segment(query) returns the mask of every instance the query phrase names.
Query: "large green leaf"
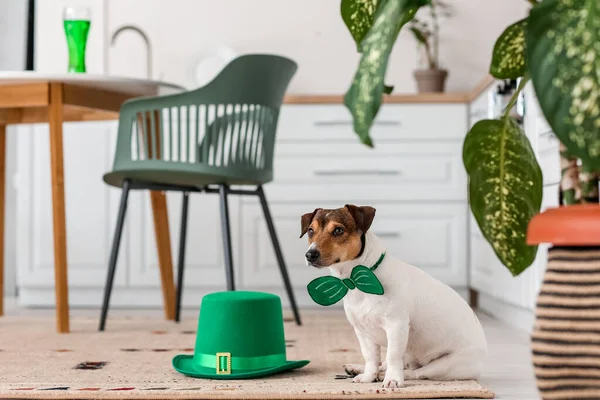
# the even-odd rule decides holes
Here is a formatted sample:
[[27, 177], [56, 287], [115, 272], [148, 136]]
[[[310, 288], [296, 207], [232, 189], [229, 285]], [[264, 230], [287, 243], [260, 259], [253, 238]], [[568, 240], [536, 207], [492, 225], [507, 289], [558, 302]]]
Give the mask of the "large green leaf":
[[534, 261], [538, 246], [530, 246], [526, 244], [527, 227], [532, 217], [540, 212], [542, 197], [542, 173], [530, 144], [517, 122], [508, 116], [500, 120], [482, 120], [475, 124], [465, 138], [463, 149], [463, 160], [469, 179], [469, 199], [472, 212], [485, 238], [491, 245], [499, 259], [510, 271], [515, 276], [521, 273]]
[[373, 24], [374, 17], [378, 2], [378, 0], [342, 0], [340, 7], [341, 16], [345, 24], [348, 28], [357, 46], [357, 50], [361, 53], [361, 43]]
[[497, 40], [494, 47], [490, 69], [490, 73], [495, 77], [501, 79], [515, 79], [524, 76], [526, 69], [525, 42], [525, 32], [528, 20], [526, 18], [508, 26]]
[[362, 49], [363, 53], [356, 73], [350, 88], [344, 97], [344, 103], [353, 116], [355, 132], [359, 135], [361, 142], [372, 148], [373, 144], [369, 134], [369, 130], [381, 104], [382, 94], [388, 92], [384, 80], [389, 56], [401, 28], [405, 24], [413, 17], [417, 10], [426, 0], [381, 0], [374, 16], [374, 23], [362, 42]]
[[529, 22], [526, 34], [527, 61], [538, 100], [545, 117], [556, 135], [572, 154], [580, 158], [589, 171], [600, 171], [600, 2], [596, 0], [545, 0], [530, 11]]

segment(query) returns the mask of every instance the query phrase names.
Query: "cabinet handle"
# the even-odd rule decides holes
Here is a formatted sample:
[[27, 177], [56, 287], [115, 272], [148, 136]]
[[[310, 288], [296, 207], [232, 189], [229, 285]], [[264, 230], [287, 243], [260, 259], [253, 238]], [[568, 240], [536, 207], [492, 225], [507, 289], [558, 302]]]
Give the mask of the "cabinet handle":
[[395, 232], [376, 232], [375, 235], [382, 238], [396, 238], [401, 236], [399, 233]]
[[319, 176], [354, 176], [358, 175], [383, 176], [396, 176], [401, 174], [401, 172], [396, 170], [330, 170], [328, 171], [314, 171], [314, 175]]
[[[316, 126], [352, 126], [354, 122], [347, 120], [331, 120], [329, 121], [315, 121], [314, 124]], [[375, 120], [372, 125], [385, 126], [399, 126], [401, 125], [400, 121], [387, 120], [381, 120], [379, 121]]]

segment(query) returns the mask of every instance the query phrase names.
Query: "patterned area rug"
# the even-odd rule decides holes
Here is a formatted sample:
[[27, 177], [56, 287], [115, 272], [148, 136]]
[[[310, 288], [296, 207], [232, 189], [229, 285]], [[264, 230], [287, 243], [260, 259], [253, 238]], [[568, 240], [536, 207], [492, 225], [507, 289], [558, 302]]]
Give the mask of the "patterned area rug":
[[71, 399], [321, 399], [384, 398], [493, 398], [494, 394], [475, 381], [409, 381], [400, 389], [382, 389], [381, 383], [357, 384], [346, 378], [342, 365], [348, 363], [361, 363], [362, 359], [356, 337], [343, 314], [304, 314], [304, 326], [298, 328], [291, 319], [286, 319], [287, 358], [291, 360], [308, 359], [312, 362], [301, 369], [287, 372], [264, 379], [229, 381], [194, 379], [179, 374], [171, 366], [171, 359], [177, 354], [192, 354], [195, 339], [196, 319], [188, 319], [179, 324], [152, 318], [109, 319], [106, 332], [97, 332], [98, 318], [73, 318], [71, 322], [71, 334], [56, 335], [53, 318], [11, 317], [0, 318], [0, 399], [26, 398], [33, 399], [66, 398]]

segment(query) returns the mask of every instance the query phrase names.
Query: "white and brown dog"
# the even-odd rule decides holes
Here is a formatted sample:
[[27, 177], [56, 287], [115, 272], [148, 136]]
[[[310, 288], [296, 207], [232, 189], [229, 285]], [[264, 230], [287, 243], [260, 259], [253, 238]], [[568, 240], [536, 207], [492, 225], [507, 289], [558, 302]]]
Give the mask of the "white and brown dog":
[[[373, 266], [384, 252], [385, 257], [375, 272], [384, 289], [384, 295], [375, 295], [356, 290], [349, 290], [343, 300], [345, 312], [356, 333], [365, 362], [364, 366], [351, 364], [344, 366], [348, 374], [355, 375], [354, 382], [369, 383], [383, 379], [383, 387], [401, 387], [405, 379], [458, 380], [478, 378], [487, 354], [487, 346], [483, 329], [475, 314], [465, 300], [450, 287], [417, 268], [393, 257], [378, 237], [369, 230], [375, 215], [375, 208], [347, 205], [338, 209], [317, 209], [301, 217], [301, 237], [308, 233], [309, 248], [305, 255], [308, 266], [319, 268], [329, 267], [332, 275], [341, 279], [349, 278], [352, 269], [358, 265]], [[387, 348], [385, 362], [381, 363], [380, 350], [382, 346]]]

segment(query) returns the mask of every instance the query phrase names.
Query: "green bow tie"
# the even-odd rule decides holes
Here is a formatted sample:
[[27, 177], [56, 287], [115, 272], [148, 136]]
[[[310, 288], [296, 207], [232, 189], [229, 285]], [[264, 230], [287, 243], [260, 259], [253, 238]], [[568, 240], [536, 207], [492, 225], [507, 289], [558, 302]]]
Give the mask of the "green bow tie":
[[316, 303], [324, 306], [328, 306], [336, 303], [344, 297], [348, 291], [356, 288], [363, 292], [376, 295], [380, 295], [384, 294], [384, 290], [380, 282], [373, 272], [381, 263], [385, 256], [384, 252], [377, 262], [371, 268], [361, 265], [354, 267], [349, 278], [341, 279], [331, 276], [326, 276], [317, 278], [310, 282], [307, 287], [309, 295]]

